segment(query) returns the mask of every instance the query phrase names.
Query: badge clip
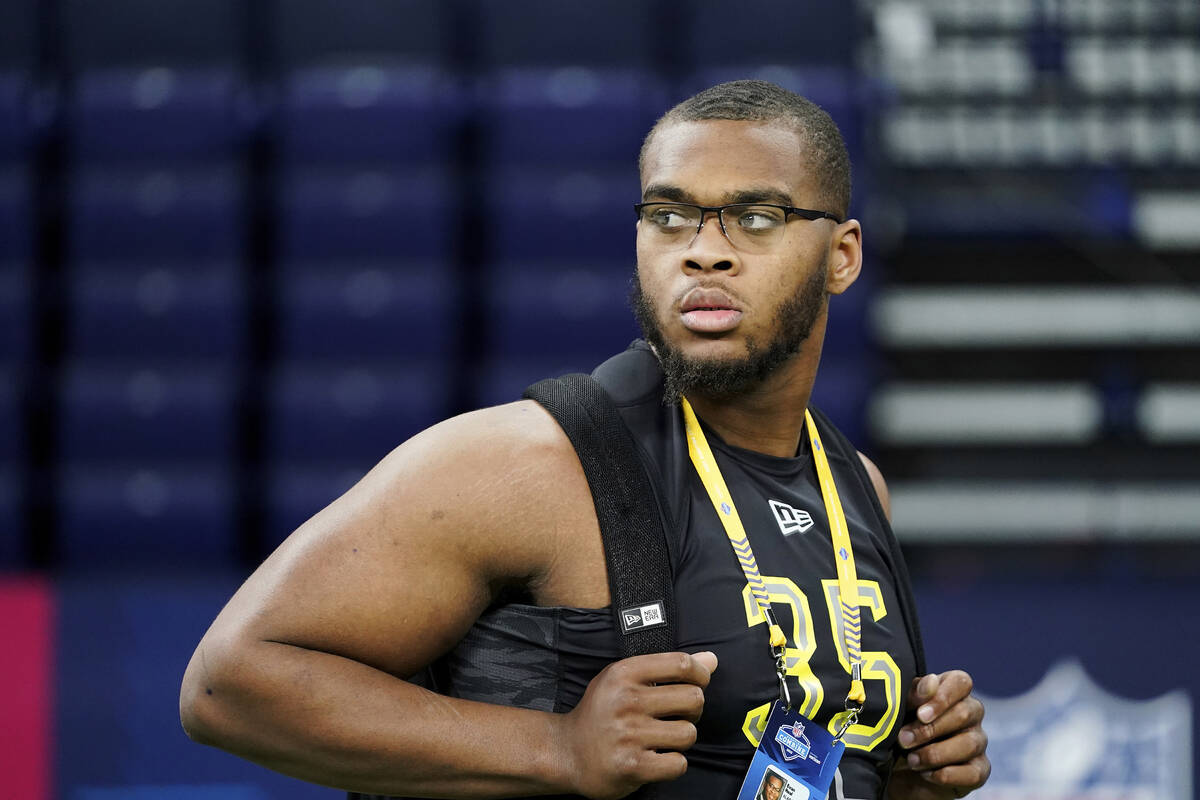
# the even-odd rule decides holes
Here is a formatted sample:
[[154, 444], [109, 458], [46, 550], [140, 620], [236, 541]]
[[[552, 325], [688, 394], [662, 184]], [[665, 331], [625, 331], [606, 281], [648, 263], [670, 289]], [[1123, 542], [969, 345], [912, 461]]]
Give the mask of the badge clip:
[[780, 691], [780, 702], [785, 709], [790, 709], [792, 705], [791, 701], [790, 690], [787, 684], [784, 655], [781, 647], [776, 653], [776, 668]]

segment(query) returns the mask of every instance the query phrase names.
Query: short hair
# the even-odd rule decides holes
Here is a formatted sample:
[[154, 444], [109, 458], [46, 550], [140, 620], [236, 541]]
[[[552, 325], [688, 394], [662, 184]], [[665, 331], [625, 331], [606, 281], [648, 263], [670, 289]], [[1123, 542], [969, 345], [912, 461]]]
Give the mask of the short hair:
[[851, 190], [851, 166], [844, 140], [835, 122], [820, 106], [797, 94], [770, 82], [759, 80], [738, 80], [717, 85], [699, 92], [670, 109], [657, 121], [645, 138], [639, 156], [639, 171], [643, 168], [649, 144], [660, 129], [674, 123], [713, 120], [746, 121], [768, 123], [781, 122], [793, 126], [804, 145], [808, 166], [816, 173], [822, 202], [829, 207], [825, 209], [845, 219], [849, 210]]

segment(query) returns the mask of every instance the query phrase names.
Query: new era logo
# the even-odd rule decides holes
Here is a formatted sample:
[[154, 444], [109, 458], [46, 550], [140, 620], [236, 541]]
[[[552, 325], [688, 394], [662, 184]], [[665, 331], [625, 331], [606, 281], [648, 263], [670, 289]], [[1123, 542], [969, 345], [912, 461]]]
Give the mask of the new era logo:
[[769, 504], [782, 533], [788, 535], [805, 532], [813, 526], [813, 521], [809, 512], [783, 503], [775, 500], [770, 500]]
[[623, 609], [621, 613], [622, 629], [624, 633], [649, 627], [660, 625], [665, 623], [663, 602], [656, 602], [651, 604]]

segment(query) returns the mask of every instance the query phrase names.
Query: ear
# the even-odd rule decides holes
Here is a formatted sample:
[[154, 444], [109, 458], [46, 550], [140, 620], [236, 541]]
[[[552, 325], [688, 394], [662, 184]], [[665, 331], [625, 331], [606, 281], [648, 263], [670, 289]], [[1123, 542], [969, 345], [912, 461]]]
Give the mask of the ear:
[[854, 219], [849, 219], [836, 227], [831, 238], [826, 283], [826, 290], [831, 294], [841, 294], [855, 281], [861, 272], [862, 262], [862, 235], [860, 223]]

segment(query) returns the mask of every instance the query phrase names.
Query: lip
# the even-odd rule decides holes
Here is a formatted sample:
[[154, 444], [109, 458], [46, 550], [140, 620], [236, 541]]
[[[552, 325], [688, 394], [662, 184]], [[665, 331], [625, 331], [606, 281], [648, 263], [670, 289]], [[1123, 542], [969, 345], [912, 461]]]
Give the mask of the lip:
[[699, 333], [722, 333], [733, 329], [740, 323], [742, 312], [730, 295], [720, 289], [697, 287], [686, 293], [680, 302], [680, 316], [684, 327], [691, 331]]

